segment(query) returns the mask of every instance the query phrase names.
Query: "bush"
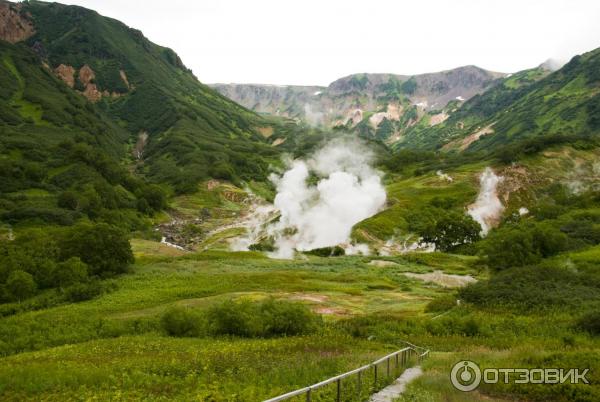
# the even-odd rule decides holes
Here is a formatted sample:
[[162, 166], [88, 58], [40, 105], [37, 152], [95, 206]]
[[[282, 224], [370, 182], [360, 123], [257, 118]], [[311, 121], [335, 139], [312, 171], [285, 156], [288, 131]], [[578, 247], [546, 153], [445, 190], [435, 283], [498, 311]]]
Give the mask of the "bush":
[[134, 262], [133, 254], [126, 234], [118, 228], [104, 223], [93, 225], [84, 223], [75, 226], [69, 230], [60, 245], [62, 258], [66, 259], [70, 257], [78, 257], [89, 266], [90, 273], [104, 277], [125, 272], [128, 266]]
[[500, 228], [502, 229], [492, 231], [483, 244], [483, 249], [486, 256], [487, 263], [493, 268], [498, 270], [518, 266], [533, 264], [539, 262], [541, 259], [540, 251], [535, 249], [533, 236], [530, 231], [523, 231], [517, 228]]
[[262, 303], [261, 308], [262, 317], [264, 322], [263, 330], [265, 336], [290, 336], [310, 333], [316, 329], [320, 322], [319, 317], [302, 304], [279, 301], [270, 299]]
[[172, 307], [164, 313], [161, 319], [161, 324], [163, 328], [170, 336], [183, 337], [192, 337], [201, 335], [202, 323], [201, 318], [188, 309], [179, 307]]
[[533, 266], [512, 268], [494, 274], [490, 279], [471, 284], [459, 291], [459, 297], [465, 301], [483, 307], [495, 309], [505, 307], [518, 312], [541, 311], [552, 309], [580, 309], [585, 305], [596, 305], [600, 297], [600, 275], [593, 270], [587, 270], [581, 269], [577, 271], [555, 266]]
[[211, 308], [208, 312], [208, 318], [211, 331], [217, 335], [230, 335], [244, 337], [254, 337], [262, 335], [262, 323], [254, 305], [249, 301], [226, 301]]
[[567, 249], [569, 242], [569, 238], [557, 228], [546, 222], [532, 224], [526, 221], [515, 225], [510, 225], [492, 231], [483, 243], [482, 248], [490, 267], [499, 270], [514, 267], [536, 264], [543, 258], [547, 258]]
[[16, 300], [20, 301], [34, 295], [37, 289], [37, 285], [34, 280], [31, 274], [21, 270], [14, 270], [8, 277], [5, 287], [7, 292]]
[[457, 303], [455, 295], [445, 295], [437, 298], [428, 303], [425, 309], [426, 312], [438, 313], [447, 311], [455, 307]]
[[88, 276], [88, 269], [87, 264], [83, 263], [78, 257], [72, 257], [65, 261], [57, 264], [52, 274], [53, 286], [62, 288], [82, 282], [86, 280]]
[[319, 248], [304, 252], [307, 254], [323, 257], [334, 257], [346, 255], [344, 249], [339, 246], [335, 246], [333, 247], [327, 247]]
[[65, 289], [65, 295], [67, 299], [73, 302], [79, 302], [83, 301], [90, 300], [98, 296], [103, 293], [103, 288], [100, 283], [96, 281], [93, 281], [88, 283], [78, 283], [71, 286]]
[[271, 299], [256, 303], [246, 300], [234, 302], [227, 301], [213, 307], [208, 311], [208, 321], [212, 333], [216, 335], [229, 335], [247, 337], [291, 336], [310, 333], [317, 330], [321, 323], [320, 317], [312, 312], [303, 304]]
[[58, 196], [57, 205], [61, 208], [72, 210], [77, 210], [79, 203], [77, 196], [74, 192], [70, 191], [65, 191]]
[[595, 311], [588, 313], [581, 317], [577, 322], [577, 327], [581, 330], [585, 331], [595, 336], [600, 336], [600, 311]]

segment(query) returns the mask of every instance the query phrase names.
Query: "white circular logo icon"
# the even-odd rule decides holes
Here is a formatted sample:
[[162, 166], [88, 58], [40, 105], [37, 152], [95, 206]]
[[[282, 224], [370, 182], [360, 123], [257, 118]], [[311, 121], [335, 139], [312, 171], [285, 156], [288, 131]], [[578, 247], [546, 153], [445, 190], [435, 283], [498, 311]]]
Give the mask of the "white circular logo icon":
[[456, 363], [453, 367], [450, 376], [451, 381], [454, 387], [459, 390], [465, 392], [472, 391], [478, 387], [481, 381], [481, 371], [478, 365], [471, 361], [466, 360]]

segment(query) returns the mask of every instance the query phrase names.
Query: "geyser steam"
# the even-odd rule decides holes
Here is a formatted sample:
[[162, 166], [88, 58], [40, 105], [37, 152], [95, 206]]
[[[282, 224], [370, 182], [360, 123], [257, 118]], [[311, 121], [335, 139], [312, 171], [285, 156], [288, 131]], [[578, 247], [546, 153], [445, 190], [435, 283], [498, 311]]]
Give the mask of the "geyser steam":
[[481, 235], [486, 236], [489, 231], [499, 220], [504, 208], [500, 200], [497, 195], [497, 186], [504, 178], [497, 176], [491, 168], [487, 167], [480, 177], [480, 190], [476, 202], [468, 207], [468, 214], [482, 226]]
[[[379, 212], [386, 202], [386, 192], [381, 183], [381, 174], [371, 167], [372, 153], [357, 141], [333, 140], [307, 160], [296, 160], [288, 163], [288, 170], [281, 176], [272, 175], [271, 179], [275, 184], [278, 191], [273, 204], [281, 213], [280, 221], [268, 227], [268, 232], [274, 237], [276, 250], [271, 256], [278, 258], [292, 258], [295, 250], [303, 251], [349, 243], [352, 227], [357, 223]], [[312, 173], [316, 178], [317, 184], [308, 184]]]

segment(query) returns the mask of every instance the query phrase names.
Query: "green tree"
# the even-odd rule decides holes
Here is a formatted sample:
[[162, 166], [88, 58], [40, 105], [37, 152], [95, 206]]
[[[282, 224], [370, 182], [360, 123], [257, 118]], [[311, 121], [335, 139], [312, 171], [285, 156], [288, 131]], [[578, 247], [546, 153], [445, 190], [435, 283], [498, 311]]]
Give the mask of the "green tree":
[[84, 282], [88, 276], [88, 266], [77, 257], [72, 257], [65, 261], [57, 264], [53, 272], [53, 285], [57, 287], [64, 288], [79, 283]]
[[156, 185], [147, 185], [149, 186], [144, 186], [141, 192], [141, 196], [147, 203], [151, 209], [155, 211], [159, 211], [167, 207], [167, 196], [164, 190], [160, 186]]
[[541, 255], [535, 244], [534, 240], [533, 231], [518, 227], [506, 227], [491, 232], [486, 239], [483, 248], [488, 264], [493, 268], [498, 269], [535, 264], [541, 260]]
[[7, 291], [12, 295], [14, 299], [20, 301], [34, 295], [37, 289], [37, 286], [31, 274], [21, 270], [17, 270], [10, 273], [5, 286]]
[[61, 258], [66, 259], [73, 257], [79, 257], [89, 268], [89, 272], [94, 275], [107, 276], [125, 272], [128, 266], [134, 262], [134, 257], [126, 234], [118, 228], [104, 223], [94, 225], [86, 223], [82, 223], [75, 226], [66, 233], [63, 240], [60, 245], [61, 249]]
[[409, 229], [419, 234], [424, 242], [435, 244], [437, 250], [448, 251], [458, 246], [476, 241], [480, 238], [479, 233], [481, 229], [480, 225], [469, 216], [461, 212], [455, 211], [448, 212], [440, 208], [427, 208], [409, 218]]
[[534, 230], [533, 228], [534, 243], [539, 252], [544, 258], [549, 257], [567, 249], [569, 240], [566, 234], [562, 232], [548, 223], [545, 222], [536, 224]]
[[66, 191], [61, 193], [58, 197], [57, 203], [59, 207], [71, 210], [77, 210], [79, 203], [77, 196], [74, 192], [70, 191]]

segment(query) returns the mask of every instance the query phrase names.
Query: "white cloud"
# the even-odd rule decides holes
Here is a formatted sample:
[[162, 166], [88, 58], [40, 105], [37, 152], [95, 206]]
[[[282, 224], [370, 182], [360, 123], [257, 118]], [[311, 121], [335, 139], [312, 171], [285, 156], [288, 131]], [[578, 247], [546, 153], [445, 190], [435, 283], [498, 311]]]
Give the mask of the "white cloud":
[[551, 57], [561, 60], [600, 46], [600, 3], [596, 0], [498, 0], [494, 1], [464, 0], [387, 1], [333, 0], [326, 1], [308, 0], [283, 1], [279, 0], [206, 0], [200, 1], [172, 0], [67, 0], [66, 2], [91, 8], [141, 30], [154, 42], [173, 48], [203, 82], [251, 82], [281, 84], [326, 84], [344, 75], [360, 72], [385, 72], [412, 74], [442, 70], [470, 64], [501, 72], [512, 72], [535, 66]]

